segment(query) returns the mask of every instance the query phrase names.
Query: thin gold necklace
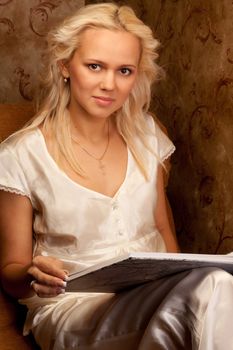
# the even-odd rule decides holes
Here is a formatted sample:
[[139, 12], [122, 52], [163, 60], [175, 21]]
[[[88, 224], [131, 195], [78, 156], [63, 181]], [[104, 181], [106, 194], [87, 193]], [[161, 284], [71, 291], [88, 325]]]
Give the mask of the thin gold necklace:
[[107, 143], [105, 148], [104, 151], [100, 157], [97, 157], [92, 154], [84, 147], [82, 145], [77, 139], [74, 135], [71, 136], [73, 141], [89, 156], [94, 159], [98, 162], [99, 168], [102, 174], [102, 175], [106, 175], [106, 167], [104, 163], [102, 161], [108, 149], [110, 140], [110, 134], [109, 119], [108, 121], [107, 139]]

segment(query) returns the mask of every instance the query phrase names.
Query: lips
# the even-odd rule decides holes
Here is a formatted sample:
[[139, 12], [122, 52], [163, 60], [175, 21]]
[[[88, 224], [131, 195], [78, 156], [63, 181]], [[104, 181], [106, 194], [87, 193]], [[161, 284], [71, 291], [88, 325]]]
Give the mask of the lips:
[[111, 105], [114, 101], [114, 99], [109, 97], [99, 96], [93, 96], [94, 99], [98, 105], [103, 106], [107, 106]]

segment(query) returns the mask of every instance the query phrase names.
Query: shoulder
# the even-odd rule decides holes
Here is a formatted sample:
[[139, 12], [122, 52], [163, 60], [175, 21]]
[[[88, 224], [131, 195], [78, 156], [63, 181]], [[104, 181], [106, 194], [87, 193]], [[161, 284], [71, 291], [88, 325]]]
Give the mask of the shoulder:
[[38, 128], [34, 128], [34, 129], [23, 132], [17, 132], [11, 135], [6, 139], [0, 143], [0, 153], [6, 150], [7, 150], [12, 153], [15, 154], [19, 153], [23, 151], [29, 150], [32, 148], [37, 147], [40, 139], [40, 133]]
[[163, 123], [157, 118], [157, 116], [150, 112], [149, 114], [146, 114], [146, 120], [148, 125], [156, 131], [159, 130], [163, 133], [168, 137], [168, 134], [167, 129]]
[[146, 117], [147, 122], [150, 129], [151, 137], [150, 135], [151, 140], [151, 144], [154, 145], [157, 154], [162, 162], [166, 159], [170, 157], [173, 152], [175, 151], [175, 147], [168, 135], [167, 129], [166, 128], [162, 123], [156, 116], [149, 114], [147, 114]]
[[31, 168], [37, 161], [37, 157], [41, 158], [43, 154], [44, 150], [41, 139], [41, 136], [38, 128], [21, 133], [16, 133], [12, 135], [5, 140], [0, 144], [0, 164], [4, 164], [4, 168], [10, 170], [17, 169], [21, 171], [25, 172], [25, 174], [29, 174]]
[[0, 144], [0, 189], [5, 191], [14, 193], [24, 195], [31, 199], [31, 195], [29, 183], [29, 180], [32, 173], [31, 170], [31, 160], [35, 158], [37, 153], [37, 149], [39, 149], [38, 144], [36, 145], [35, 141], [37, 138], [37, 130], [32, 130], [26, 132], [22, 134], [18, 133], [13, 134]]

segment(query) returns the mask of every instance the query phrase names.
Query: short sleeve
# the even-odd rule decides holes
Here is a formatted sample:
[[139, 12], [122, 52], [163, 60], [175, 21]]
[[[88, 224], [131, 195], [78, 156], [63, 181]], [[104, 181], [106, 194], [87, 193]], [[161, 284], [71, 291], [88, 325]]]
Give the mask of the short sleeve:
[[161, 161], [165, 161], [166, 159], [170, 157], [175, 150], [175, 146], [174, 145], [165, 132], [166, 132], [166, 130], [164, 126], [162, 131], [162, 127], [157, 123], [159, 122], [154, 121], [155, 131], [156, 136], [157, 140], [157, 149], [158, 155], [161, 160]]
[[30, 195], [23, 167], [19, 163], [15, 154], [13, 150], [3, 142], [0, 146], [0, 190], [2, 190], [17, 194], [24, 195], [30, 198]]

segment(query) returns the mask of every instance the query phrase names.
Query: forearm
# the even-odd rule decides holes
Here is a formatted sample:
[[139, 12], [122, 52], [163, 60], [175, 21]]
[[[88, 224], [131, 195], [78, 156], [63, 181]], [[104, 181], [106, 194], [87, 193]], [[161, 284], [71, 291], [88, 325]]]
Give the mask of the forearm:
[[180, 250], [177, 239], [176, 235], [175, 228], [172, 211], [171, 210], [168, 200], [166, 199], [165, 205], [163, 210], [158, 213], [157, 211], [157, 218], [156, 220], [157, 228], [163, 238], [163, 239], [165, 243], [167, 252], [173, 253], [177, 253], [181, 251]]
[[5, 266], [1, 271], [1, 283], [3, 288], [8, 294], [17, 299], [19, 298], [23, 298], [32, 296], [35, 293], [31, 290], [30, 286], [30, 283], [33, 277], [28, 274], [29, 265], [24, 265], [16, 263], [12, 263]]
[[161, 165], [158, 170], [156, 189], [157, 191], [157, 201], [155, 211], [155, 223], [158, 230], [163, 238], [168, 252], [176, 253], [180, 251], [177, 240], [175, 231], [175, 227], [172, 213], [170, 205], [166, 195], [166, 191], [164, 185], [164, 174]]
[[173, 233], [168, 234], [164, 232], [160, 231], [161, 234], [164, 240], [166, 246], [167, 252], [174, 253], [179, 253], [180, 251], [180, 249], [177, 242], [176, 238]]

